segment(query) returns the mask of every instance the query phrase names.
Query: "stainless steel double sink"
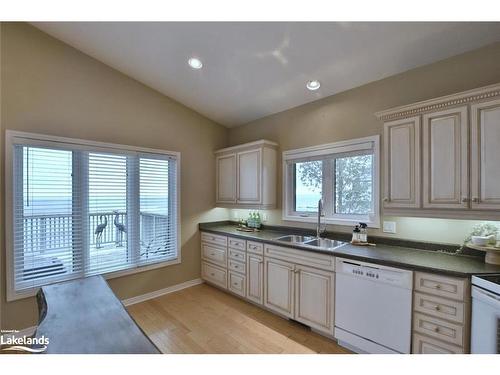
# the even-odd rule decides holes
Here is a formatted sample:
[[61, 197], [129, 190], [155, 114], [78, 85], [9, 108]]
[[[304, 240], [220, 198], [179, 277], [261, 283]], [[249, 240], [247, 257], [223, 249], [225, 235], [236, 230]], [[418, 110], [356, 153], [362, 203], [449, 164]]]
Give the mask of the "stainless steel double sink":
[[273, 239], [276, 241], [292, 244], [310, 247], [319, 249], [324, 250], [333, 250], [340, 247], [345, 245], [347, 243], [340, 241], [323, 238], [317, 238], [312, 236], [290, 235], [286, 235]]

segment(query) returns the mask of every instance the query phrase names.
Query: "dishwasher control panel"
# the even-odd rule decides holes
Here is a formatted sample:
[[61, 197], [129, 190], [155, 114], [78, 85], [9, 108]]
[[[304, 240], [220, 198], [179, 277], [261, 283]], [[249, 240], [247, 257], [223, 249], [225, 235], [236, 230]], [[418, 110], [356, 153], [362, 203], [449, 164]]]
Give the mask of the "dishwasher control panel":
[[360, 278], [407, 288], [412, 288], [412, 273], [411, 271], [373, 264], [340, 258], [336, 258], [336, 272], [349, 275]]

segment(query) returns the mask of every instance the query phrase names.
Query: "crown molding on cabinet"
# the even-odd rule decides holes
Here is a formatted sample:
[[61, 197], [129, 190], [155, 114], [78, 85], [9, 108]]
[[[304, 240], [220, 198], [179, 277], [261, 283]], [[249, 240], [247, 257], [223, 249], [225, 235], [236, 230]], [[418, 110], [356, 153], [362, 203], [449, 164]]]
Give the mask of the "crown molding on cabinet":
[[266, 146], [274, 148], [278, 148], [279, 144], [268, 140], [261, 139], [263, 140], [259, 140], [247, 143], [229, 147], [221, 149], [215, 151], [216, 154], [225, 153], [237, 150], [239, 151], [243, 149], [250, 148], [254, 148], [260, 146]]
[[444, 109], [492, 98], [500, 97], [500, 83], [491, 85], [466, 91], [419, 102], [408, 105], [401, 106], [381, 111], [375, 113], [375, 116], [380, 120], [386, 121], [415, 116], [426, 112]]

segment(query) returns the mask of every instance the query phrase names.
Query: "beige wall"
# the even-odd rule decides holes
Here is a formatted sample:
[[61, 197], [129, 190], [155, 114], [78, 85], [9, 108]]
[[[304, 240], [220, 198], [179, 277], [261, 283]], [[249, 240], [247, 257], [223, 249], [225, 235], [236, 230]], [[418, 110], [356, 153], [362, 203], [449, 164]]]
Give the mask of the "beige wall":
[[[280, 143], [281, 151], [377, 134], [382, 134], [382, 124], [373, 115], [377, 111], [495, 83], [500, 83], [500, 42], [486, 47], [372, 83], [261, 119], [229, 130], [229, 146], [263, 138]], [[460, 243], [464, 237], [464, 233], [476, 222], [455, 220], [439, 220], [386, 217], [382, 219], [396, 221], [398, 230], [397, 237], [443, 242]], [[281, 217], [281, 209], [268, 212], [269, 218], [268, 224], [293, 225], [307, 226], [294, 222], [282, 222]], [[247, 216], [247, 211], [233, 210], [232, 215]], [[347, 227], [334, 226], [330, 229], [346, 231], [352, 229]], [[371, 234], [384, 235], [380, 230], [370, 230]], [[281, 167], [280, 169], [279, 186], [281, 186]], [[281, 188], [278, 199], [281, 203]]]
[[[198, 278], [200, 274], [200, 254], [197, 222], [224, 219], [227, 214], [226, 210], [214, 208], [215, 186], [213, 150], [227, 145], [227, 129], [211, 121], [176, 102], [24, 23], [3, 23], [1, 33], [1, 125], [2, 145], [6, 129], [34, 132], [130, 145], [149, 147], [181, 152], [181, 200], [182, 264], [176, 265], [111, 280], [110, 284], [119, 298], [126, 298], [167, 287], [185, 281]], [[3, 304], [3, 327], [13, 329], [25, 328], [34, 324], [37, 314], [34, 298]], [[4, 267], [0, 271], [2, 299], [5, 291]], [[4, 230], [2, 225], [1, 248], [3, 262], [5, 258]], [[4, 206], [4, 187], [2, 182], [2, 206]], [[4, 166], [4, 155], [2, 154], [2, 177]], [[1, 210], [0, 219], [5, 216]]]

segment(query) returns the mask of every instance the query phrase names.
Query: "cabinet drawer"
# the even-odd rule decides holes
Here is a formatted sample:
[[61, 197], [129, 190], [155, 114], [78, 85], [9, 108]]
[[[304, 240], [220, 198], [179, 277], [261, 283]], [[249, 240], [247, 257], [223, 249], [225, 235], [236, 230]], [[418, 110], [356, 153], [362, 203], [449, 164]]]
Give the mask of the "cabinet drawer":
[[211, 244], [202, 243], [202, 259], [216, 264], [223, 267], [226, 267], [227, 261], [226, 253], [226, 249], [215, 246], [209, 245]]
[[230, 248], [228, 249], [229, 255], [229, 259], [233, 259], [238, 261], [245, 262], [246, 256], [246, 255], [245, 251], [241, 251]]
[[245, 269], [245, 263], [239, 262], [232, 259], [229, 259], [228, 264], [228, 269], [237, 272], [239, 272], [244, 274], [246, 270]]
[[439, 297], [423, 294], [415, 292], [414, 297], [414, 310], [423, 313], [436, 317], [450, 320], [454, 322], [464, 324], [465, 308], [465, 304], [462, 302], [453, 301]]
[[418, 291], [452, 299], [462, 301], [464, 301], [468, 283], [466, 279], [449, 277], [432, 274], [423, 273], [419, 272], [415, 272], [415, 290]]
[[224, 247], [227, 246], [227, 237], [225, 236], [202, 232], [201, 237], [202, 242], [206, 242]]
[[219, 286], [225, 289], [227, 288], [227, 272], [226, 270], [202, 261], [202, 270], [201, 275], [203, 279], [209, 282]]
[[460, 354], [464, 353], [463, 349], [460, 347], [442, 342], [431, 338], [414, 333], [412, 343], [412, 353], [419, 354]]
[[246, 295], [245, 290], [246, 292], [246, 277], [243, 275], [236, 273], [232, 271], [229, 271], [228, 282], [228, 289], [233, 292], [243, 297], [247, 296]]
[[418, 313], [415, 313], [413, 317], [413, 328], [415, 332], [421, 333], [440, 340], [445, 341], [458, 346], [463, 346], [463, 326], [445, 321], [441, 319]]
[[264, 247], [262, 243], [257, 242], [247, 241], [247, 251], [253, 253], [262, 255]]
[[235, 249], [242, 250], [244, 251], [246, 248], [246, 241], [244, 240], [228, 237], [228, 247]]
[[286, 261], [322, 269], [329, 271], [333, 271], [335, 267], [335, 261], [334, 257], [330, 255], [317, 253], [308, 251], [266, 244], [264, 251], [264, 256]]

